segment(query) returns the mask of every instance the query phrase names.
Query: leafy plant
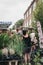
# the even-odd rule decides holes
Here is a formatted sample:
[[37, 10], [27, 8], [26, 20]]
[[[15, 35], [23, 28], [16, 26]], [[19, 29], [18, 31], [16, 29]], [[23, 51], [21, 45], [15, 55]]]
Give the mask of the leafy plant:
[[38, 0], [40, 1], [38, 2], [36, 8], [34, 12], [34, 17], [36, 21], [40, 21], [42, 28], [43, 30], [43, 4], [42, 0]]
[[17, 21], [13, 27], [14, 30], [15, 26], [17, 27], [15, 28], [17, 28], [23, 25], [24, 19], [21, 19]]
[[10, 40], [8, 39], [10, 39], [7, 33], [3, 33], [1, 34], [0, 35], [0, 49], [6, 46], [8, 46]]
[[16, 34], [15, 32], [14, 35], [12, 38], [12, 42], [9, 46], [9, 48], [13, 48], [16, 53], [17, 51], [17, 54], [21, 55], [23, 51], [24, 45], [22, 39], [21, 41], [21, 36]]
[[2, 55], [2, 50], [0, 50], [0, 55]]
[[41, 61], [40, 57], [40, 53], [39, 50], [35, 52], [37, 53], [33, 56], [35, 56], [33, 60], [33, 61], [35, 64], [36, 65], [41, 65], [40, 61]]
[[2, 50], [0, 50], [0, 61], [2, 58]]

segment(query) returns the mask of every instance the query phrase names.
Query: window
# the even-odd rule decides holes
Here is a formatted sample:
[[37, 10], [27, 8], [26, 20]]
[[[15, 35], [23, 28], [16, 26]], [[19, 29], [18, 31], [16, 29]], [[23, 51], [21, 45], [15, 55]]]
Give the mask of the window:
[[28, 10], [27, 12], [27, 18], [28, 16]]
[[31, 14], [31, 9], [30, 7], [29, 14]]
[[31, 20], [30, 18], [29, 24], [31, 27]]
[[33, 12], [35, 10], [36, 6], [36, 2], [34, 2], [33, 7]]
[[28, 26], [28, 20], [27, 22], [27, 28]]
[[24, 16], [24, 19], [26, 19], [26, 13]]

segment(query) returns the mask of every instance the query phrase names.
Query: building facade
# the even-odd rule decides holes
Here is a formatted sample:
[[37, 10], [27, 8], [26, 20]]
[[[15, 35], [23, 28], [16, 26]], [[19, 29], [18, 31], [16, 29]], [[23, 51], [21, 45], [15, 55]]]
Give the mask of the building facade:
[[33, 11], [35, 10], [38, 0], [33, 0], [30, 5], [27, 9], [24, 14], [24, 21], [23, 26], [26, 27], [32, 27], [31, 22], [32, 24], [33, 18]]

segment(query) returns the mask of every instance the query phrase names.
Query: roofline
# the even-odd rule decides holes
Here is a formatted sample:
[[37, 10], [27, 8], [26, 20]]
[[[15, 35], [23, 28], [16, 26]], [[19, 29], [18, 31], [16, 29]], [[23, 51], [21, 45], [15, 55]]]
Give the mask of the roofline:
[[31, 6], [36, 0], [33, 0], [30, 5], [27, 9], [24, 14], [25, 15], [28, 10], [29, 10]]
[[10, 22], [6, 22], [0, 21], [0, 24], [4, 25], [3, 24], [11, 25], [12, 24], [11, 20]]

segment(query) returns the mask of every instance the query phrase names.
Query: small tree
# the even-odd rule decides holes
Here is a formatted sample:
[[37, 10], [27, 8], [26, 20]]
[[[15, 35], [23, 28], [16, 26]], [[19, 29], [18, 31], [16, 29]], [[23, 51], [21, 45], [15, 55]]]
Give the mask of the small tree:
[[36, 22], [32, 22], [32, 28], [33, 26], [37, 39], [38, 37], [37, 25]]
[[40, 0], [37, 4], [36, 8], [34, 12], [34, 17], [36, 21], [40, 21], [42, 28], [43, 30], [43, 2]]
[[21, 19], [17, 21], [13, 27], [14, 30], [15, 26], [17, 27], [17, 28], [23, 25], [24, 19]]

